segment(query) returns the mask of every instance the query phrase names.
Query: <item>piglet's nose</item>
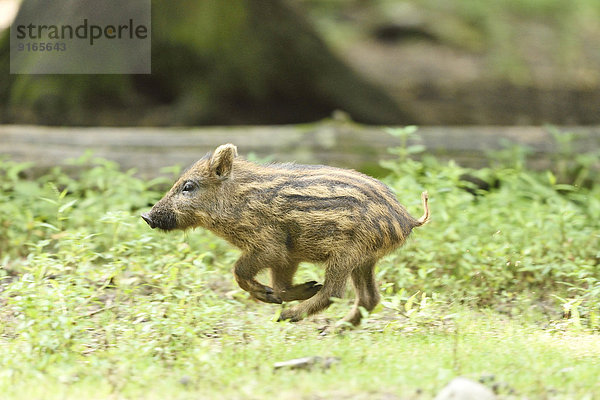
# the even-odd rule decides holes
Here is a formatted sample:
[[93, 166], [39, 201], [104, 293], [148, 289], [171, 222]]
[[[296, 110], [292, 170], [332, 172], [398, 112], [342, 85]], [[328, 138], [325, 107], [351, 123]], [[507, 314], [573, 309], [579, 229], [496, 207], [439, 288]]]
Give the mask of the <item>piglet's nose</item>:
[[153, 230], [156, 226], [152, 219], [148, 213], [145, 213], [141, 214], [142, 219], [143, 219]]

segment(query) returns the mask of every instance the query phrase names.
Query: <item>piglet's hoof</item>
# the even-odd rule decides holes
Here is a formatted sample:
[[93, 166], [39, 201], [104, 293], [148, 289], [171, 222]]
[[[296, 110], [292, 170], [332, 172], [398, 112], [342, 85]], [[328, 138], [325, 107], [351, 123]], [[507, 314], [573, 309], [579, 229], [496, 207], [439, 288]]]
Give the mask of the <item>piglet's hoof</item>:
[[299, 288], [309, 292], [314, 292], [316, 293], [323, 285], [318, 283], [317, 281], [310, 281], [296, 286]]
[[251, 295], [255, 298], [259, 300], [268, 303], [282, 304], [282, 299], [274, 294], [273, 289], [269, 287], [265, 286], [264, 285], [263, 291], [255, 291], [251, 292]]
[[322, 287], [322, 285], [315, 281], [310, 281], [302, 284], [296, 285], [288, 289], [281, 292], [281, 296], [284, 301], [303, 300], [309, 299], [317, 293]]
[[283, 311], [282, 311], [277, 321], [279, 322], [286, 321], [293, 322], [297, 322], [301, 320], [302, 318], [297, 315], [296, 313], [292, 312], [289, 310], [285, 310]]

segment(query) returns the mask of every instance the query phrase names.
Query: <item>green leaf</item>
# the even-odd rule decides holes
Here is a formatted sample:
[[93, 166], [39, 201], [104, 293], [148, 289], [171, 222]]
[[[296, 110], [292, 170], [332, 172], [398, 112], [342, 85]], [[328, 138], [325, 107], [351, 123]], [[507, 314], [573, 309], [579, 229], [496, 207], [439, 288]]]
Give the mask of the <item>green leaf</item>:
[[63, 205], [58, 209], [58, 213], [61, 214], [66, 210], [72, 207], [77, 201], [77, 199], [75, 199]]
[[408, 298], [404, 306], [405, 310], [407, 313], [411, 311], [412, 308], [416, 297], [420, 292], [421, 291], [417, 291], [417, 292]]

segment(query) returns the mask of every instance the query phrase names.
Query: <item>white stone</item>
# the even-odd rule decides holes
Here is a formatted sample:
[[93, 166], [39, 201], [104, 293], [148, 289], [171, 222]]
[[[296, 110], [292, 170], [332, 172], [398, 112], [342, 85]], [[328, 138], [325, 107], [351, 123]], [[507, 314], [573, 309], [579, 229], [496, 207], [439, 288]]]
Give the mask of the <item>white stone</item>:
[[441, 390], [435, 398], [435, 400], [492, 400], [496, 399], [495, 394], [487, 387], [479, 383], [469, 379], [460, 377], [454, 379], [445, 387]]

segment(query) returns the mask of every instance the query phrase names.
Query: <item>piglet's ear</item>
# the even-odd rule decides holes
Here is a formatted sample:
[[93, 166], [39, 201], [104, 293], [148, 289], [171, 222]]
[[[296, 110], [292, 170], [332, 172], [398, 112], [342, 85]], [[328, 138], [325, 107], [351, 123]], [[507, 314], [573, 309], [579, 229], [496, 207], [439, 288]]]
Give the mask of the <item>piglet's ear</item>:
[[237, 156], [237, 147], [232, 144], [225, 144], [220, 146], [216, 149], [211, 157], [209, 165], [210, 170], [212, 174], [219, 178], [224, 178], [228, 177], [231, 172], [234, 158]]

